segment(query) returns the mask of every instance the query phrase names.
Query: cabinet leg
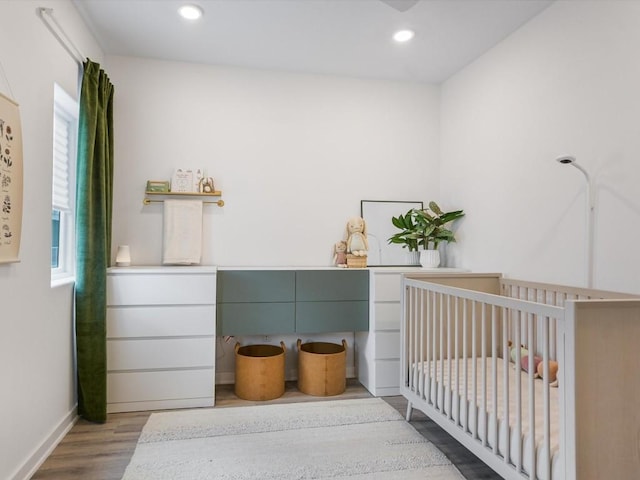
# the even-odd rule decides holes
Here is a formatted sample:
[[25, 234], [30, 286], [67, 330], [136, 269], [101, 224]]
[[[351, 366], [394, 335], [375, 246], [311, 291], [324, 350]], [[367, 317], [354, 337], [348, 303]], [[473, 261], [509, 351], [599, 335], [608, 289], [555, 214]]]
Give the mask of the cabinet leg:
[[406, 414], [405, 418], [408, 423], [411, 419], [413, 407], [411, 402], [408, 402], [407, 407]]

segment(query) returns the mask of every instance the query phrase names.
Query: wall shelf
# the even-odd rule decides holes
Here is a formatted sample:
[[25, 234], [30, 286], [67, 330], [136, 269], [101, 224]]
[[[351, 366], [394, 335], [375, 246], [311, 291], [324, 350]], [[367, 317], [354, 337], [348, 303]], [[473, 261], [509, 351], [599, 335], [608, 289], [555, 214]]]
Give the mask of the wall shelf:
[[[146, 191], [143, 201], [144, 206], [153, 203], [160, 203], [164, 202], [165, 198], [154, 199], [148, 197], [219, 197], [222, 195], [222, 191], [215, 191], [210, 193], [190, 192], [152, 192]], [[220, 199], [216, 201], [203, 201], [204, 204], [215, 204], [222, 208], [225, 204], [224, 200]]]

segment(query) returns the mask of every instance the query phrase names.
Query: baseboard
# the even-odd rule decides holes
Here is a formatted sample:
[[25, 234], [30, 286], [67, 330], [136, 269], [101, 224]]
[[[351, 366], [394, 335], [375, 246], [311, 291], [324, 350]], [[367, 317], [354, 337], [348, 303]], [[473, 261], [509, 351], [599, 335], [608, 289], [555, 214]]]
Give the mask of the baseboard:
[[[215, 380], [216, 384], [220, 384], [222, 385], [235, 383], [235, 372], [216, 372]], [[297, 369], [295, 369], [285, 373], [285, 381], [293, 381], [297, 380]], [[346, 368], [346, 378], [357, 378], [355, 367], [351, 366]]]
[[78, 419], [76, 404], [71, 411], [70, 410], [53, 430], [32, 453], [23, 464], [13, 475], [9, 477], [12, 480], [27, 480], [31, 478], [77, 421]]

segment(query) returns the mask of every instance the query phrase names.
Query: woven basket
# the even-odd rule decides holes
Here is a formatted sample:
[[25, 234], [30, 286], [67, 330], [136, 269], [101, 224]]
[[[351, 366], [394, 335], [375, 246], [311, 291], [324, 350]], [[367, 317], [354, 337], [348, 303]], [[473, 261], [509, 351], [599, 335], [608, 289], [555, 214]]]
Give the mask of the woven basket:
[[347, 343], [345, 339], [342, 340], [342, 345], [324, 342], [313, 342], [302, 344], [301, 339], [297, 340], [298, 354], [298, 389], [303, 393], [315, 396], [333, 396], [343, 393], [346, 388], [346, 355]]
[[280, 346], [268, 345], [255, 345], [241, 346], [238, 342], [235, 347], [236, 372], [235, 377], [235, 394], [240, 398], [247, 400], [257, 400], [261, 401], [274, 399], [283, 395], [285, 388], [285, 345], [282, 341]]
[[347, 267], [350, 268], [365, 268], [367, 265], [367, 256], [356, 256], [352, 254], [347, 254]]

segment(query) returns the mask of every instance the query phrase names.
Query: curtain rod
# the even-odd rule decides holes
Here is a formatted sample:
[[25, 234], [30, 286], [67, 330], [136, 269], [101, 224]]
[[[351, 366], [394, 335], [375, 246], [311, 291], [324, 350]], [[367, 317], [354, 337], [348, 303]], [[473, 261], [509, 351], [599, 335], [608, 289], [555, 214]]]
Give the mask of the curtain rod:
[[82, 53], [75, 45], [58, 22], [54, 16], [54, 12], [52, 8], [39, 7], [37, 10], [38, 15], [49, 30], [63, 47], [71, 56], [77, 62], [82, 66], [86, 57]]

